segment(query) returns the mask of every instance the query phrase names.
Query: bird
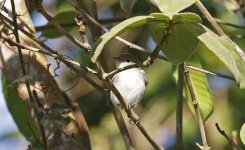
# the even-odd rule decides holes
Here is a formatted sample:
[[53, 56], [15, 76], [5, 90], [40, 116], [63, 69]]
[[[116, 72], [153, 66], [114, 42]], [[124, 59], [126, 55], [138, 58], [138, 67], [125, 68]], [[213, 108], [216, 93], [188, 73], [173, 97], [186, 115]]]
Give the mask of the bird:
[[[143, 97], [147, 84], [147, 77], [144, 70], [142, 68], [138, 67], [134, 67], [134, 68], [127, 69], [120, 72], [116, 74], [112, 77], [112, 82], [124, 99], [127, 104], [129, 108], [135, 108], [141, 100]], [[134, 55], [127, 53], [123, 53], [118, 57], [114, 57], [116, 60], [116, 68], [121, 68], [130, 65], [135, 65], [133, 64], [139, 65], [139, 61], [138, 60]], [[114, 107], [118, 107], [122, 105], [121, 104], [120, 102], [111, 90], [110, 94], [110, 98]]]

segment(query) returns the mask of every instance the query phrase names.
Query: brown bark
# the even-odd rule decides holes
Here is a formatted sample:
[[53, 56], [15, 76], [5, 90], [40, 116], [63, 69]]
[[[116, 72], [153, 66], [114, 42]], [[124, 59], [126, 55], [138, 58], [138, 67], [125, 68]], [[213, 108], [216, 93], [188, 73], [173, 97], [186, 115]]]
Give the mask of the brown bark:
[[[28, 81], [32, 92], [34, 89], [37, 93], [37, 97], [35, 99], [41, 104], [37, 106], [37, 103], [31, 101], [25, 83], [16, 83], [15, 87], [19, 95], [23, 101], [25, 101], [27, 109], [32, 113], [33, 118], [38, 125], [38, 121], [34, 114], [34, 106], [38, 112], [43, 112], [44, 116], [47, 110], [52, 113], [57, 113], [61, 116], [65, 118], [69, 118], [71, 120], [70, 123], [63, 125], [58, 125], [51, 119], [46, 119], [45, 122], [41, 122], [41, 125], [44, 127], [47, 140], [48, 149], [53, 149], [57, 150], [70, 149], [74, 150], [79, 149], [79, 150], [84, 149], [86, 150], [91, 148], [89, 137], [87, 124], [78, 106], [66, 96], [63, 92], [58, 86], [52, 75], [49, 73], [47, 64], [48, 63], [44, 55], [42, 54], [32, 52], [22, 49], [24, 64], [29, 77]], [[17, 48], [10, 45], [0, 37], [0, 63], [3, 74], [5, 74], [7, 80], [10, 84], [19, 79], [23, 77], [23, 73], [21, 67], [21, 63], [18, 54]], [[15, 5], [16, 11], [18, 15], [18, 25], [20, 25], [27, 31], [31, 33], [35, 34], [35, 30], [32, 23], [31, 19], [27, 11], [26, 5], [24, 0], [15, 0]], [[13, 24], [4, 24], [4, 22], [1, 18], [0, 22], [1, 36], [6, 36], [13, 41], [17, 40], [16, 39], [13, 34], [8, 35], [11, 32], [8, 27], [14, 28]], [[20, 44], [34, 47], [39, 48], [39, 45], [19, 31]], [[64, 113], [65, 110], [55, 107], [56, 102], [72, 109], [72, 111], [68, 113]], [[7, 15], [12, 16], [11, 10], [10, 0], [4, 4], [8, 11], [5, 16]]]

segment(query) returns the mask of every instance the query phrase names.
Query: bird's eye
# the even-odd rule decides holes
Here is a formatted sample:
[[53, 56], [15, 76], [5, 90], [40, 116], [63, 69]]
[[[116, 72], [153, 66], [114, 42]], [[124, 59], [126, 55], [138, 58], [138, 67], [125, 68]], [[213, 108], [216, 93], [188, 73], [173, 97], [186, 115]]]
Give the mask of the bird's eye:
[[126, 59], [126, 63], [127, 61], [129, 64], [130, 60], [131, 59]]

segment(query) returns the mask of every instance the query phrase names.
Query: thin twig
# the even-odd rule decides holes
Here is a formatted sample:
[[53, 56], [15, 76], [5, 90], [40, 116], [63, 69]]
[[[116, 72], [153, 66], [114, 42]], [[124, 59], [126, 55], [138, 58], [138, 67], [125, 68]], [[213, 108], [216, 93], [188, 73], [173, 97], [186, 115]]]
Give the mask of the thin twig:
[[183, 141], [182, 137], [183, 139], [182, 133], [183, 135], [182, 131], [183, 109], [183, 95], [184, 79], [184, 67], [182, 63], [180, 66], [179, 64], [178, 71], [178, 83], [177, 96], [178, 94], [177, 101], [176, 118], [176, 149], [181, 150], [183, 150]]
[[[127, 19], [126, 17], [120, 17], [116, 18], [108, 18], [100, 19], [97, 21], [101, 24], [107, 24], [119, 22], [123, 21]], [[48, 25], [37, 26], [35, 27], [36, 31], [39, 31], [37, 32], [50, 29], [54, 28], [53, 27], [53, 25], [47, 24]], [[73, 27], [77, 25], [77, 24], [73, 22], [70, 22], [66, 23], [61, 23], [59, 24], [63, 27]], [[85, 20], [84, 25], [87, 25], [86, 21]]]
[[85, 51], [89, 53], [91, 48], [91, 45], [90, 45], [87, 37], [85, 31], [86, 30], [85, 25], [84, 25], [82, 16], [80, 14], [76, 14], [78, 15], [75, 17], [75, 20], [79, 29], [78, 30], [78, 31], [80, 34], [83, 41], [83, 44], [86, 45], [87, 48], [88, 46], [89, 50]]
[[[19, 38], [17, 22], [17, 17], [16, 13], [14, 0], [11, 0], [12, 13], [13, 17], [14, 33], [15, 39], [17, 43], [20, 43], [20, 38]], [[44, 128], [37, 116], [38, 111], [37, 110], [35, 106], [33, 104], [32, 108], [33, 106], [34, 113], [37, 119], [38, 124], [40, 128], [41, 133], [43, 142], [43, 146], [44, 150], [48, 150], [47, 140], [44, 132]], [[21, 69], [24, 76], [27, 74], [25, 67], [23, 58], [22, 49], [19, 47], [17, 47], [18, 51], [19, 59], [20, 59]], [[27, 80], [25, 83], [28, 93], [29, 97], [31, 102], [35, 103], [33, 98], [29, 82]]]
[[218, 123], [215, 123], [215, 125], [218, 131], [222, 136], [226, 138], [229, 143], [232, 147], [235, 147], [239, 150], [240, 149], [237, 144], [235, 144], [232, 140], [232, 138], [231, 140], [227, 134], [226, 134], [224, 130], [220, 130], [222, 129], [220, 128]]
[[189, 65], [186, 65], [188, 69], [190, 69], [201, 72], [206, 74], [215, 76], [223, 78], [230, 80], [235, 81], [235, 78], [231, 76], [219, 73], [210, 71], [197, 67]]
[[[37, 113], [40, 115], [42, 113], [42, 109], [43, 109], [41, 102], [40, 104], [40, 99], [38, 97], [36, 90], [34, 90], [32, 91], [33, 95], [33, 99], [35, 102], [36, 105], [37, 103]], [[46, 150], [48, 150], [47, 135], [46, 137], [45, 130], [43, 124], [39, 123], [38, 125], [39, 125], [41, 135], [42, 135], [43, 144], [43, 148]], [[41, 118], [37, 118], [38, 120]]]
[[189, 90], [192, 100], [192, 103], [194, 107], [196, 114], [201, 135], [202, 142], [203, 146], [201, 146], [198, 144], [197, 144], [200, 149], [203, 150], [208, 150], [211, 148], [208, 145], [205, 132], [204, 126], [200, 110], [198, 103], [198, 100], [194, 91], [193, 85], [191, 80], [190, 78], [189, 71], [185, 63], [184, 64], [184, 73], [186, 80]]
[[91, 48], [86, 46], [86, 45], [83, 44], [79, 41], [70, 35], [58, 22], [53, 19], [53, 17], [48, 14], [43, 7], [39, 0], [33, 0], [33, 2], [38, 12], [42, 14], [53, 26], [57, 28], [57, 30], [58, 30], [72, 42], [79, 47], [85, 50], [89, 51]]

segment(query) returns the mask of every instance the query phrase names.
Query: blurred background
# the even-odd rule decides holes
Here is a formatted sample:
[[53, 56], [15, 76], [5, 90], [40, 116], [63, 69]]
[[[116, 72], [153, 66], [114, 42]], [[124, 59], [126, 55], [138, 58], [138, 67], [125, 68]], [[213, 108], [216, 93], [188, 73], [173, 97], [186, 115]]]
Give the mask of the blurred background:
[[[148, 79], [148, 85], [143, 99], [141, 103], [135, 110], [139, 116], [143, 125], [154, 139], [168, 150], [174, 149], [175, 142], [175, 138], [176, 97], [177, 89], [173, 74], [174, 66], [170, 63], [157, 58], [153, 65], [145, 69]], [[63, 90], [71, 89], [66, 93], [71, 97], [78, 102], [81, 109], [84, 114], [90, 130], [90, 136], [93, 150], [121, 150], [125, 148], [122, 138], [113, 116], [107, 105], [106, 98], [89, 84], [61, 63], [61, 67], [56, 70], [59, 75], [56, 79]], [[245, 90], [239, 89], [235, 83], [229, 80], [207, 75], [208, 82], [212, 92], [215, 106], [212, 114], [205, 124], [209, 145], [214, 149], [225, 150], [232, 149], [225, 138], [216, 130], [215, 123], [218, 123], [231, 139], [233, 130], [239, 131], [245, 120]], [[244, 26], [244, 28], [239, 28], [221, 24], [221, 26], [234, 42], [235, 42], [245, 51], [245, 19], [240, 10], [236, 11], [236, 5], [230, 0], [202, 0], [203, 4], [210, 12], [215, 17], [240, 26]], [[83, 64], [93, 68], [89, 55], [77, 48], [64, 37], [56, 36], [52, 29], [43, 27], [47, 25], [47, 21], [28, 3], [30, 12], [39, 37], [52, 48], [61, 54], [66, 55]], [[22, 136], [18, 129], [7, 108], [2, 91], [0, 103], [1, 120], [0, 127], [0, 150], [28, 149], [28, 141]], [[135, 0], [135, 4], [132, 8], [130, 12], [123, 10], [119, 0], [96, 0], [98, 11], [99, 20], [117, 18], [122, 21], [125, 18], [140, 15], [146, 15], [154, 11], [145, 0]], [[186, 103], [184, 103], [183, 122], [183, 136], [185, 149], [198, 149], [195, 143], [197, 142], [201, 144], [200, 134], [195, 115], [189, 109]], [[129, 52], [135, 54], [142, 62], [148, 56], [134, 49], [130, 49], [123, 44], [115, 40], [111, 40], [106, 46], [103, 55], [103, 65], [106, 71], [112, 71], [115, 67], [115, 61], [111, 58], [118, 55], [123, 52]], [[146, 48], [150, 51], [154, 49], [155, 44], [149, 33], [149, 28], [143, 27], [132, 30], [123, 34], [122, 37], [134, 43]], [[230, 74], [221, 61], [209, 51], [205, 51], [205, 47], [200, 46], [196, 53], [205, 69], [226, 74]], [[134, 143], [139, 150], [152, 149], [150, 144], [133, 124], [129, 123], [129, 120], [123, 111], [122, 111], [130, 133]], [[45, 8], [49, 13], [58, 18], [57, 13], [63, 11], [68, 11], [75, 12], [65, 0], [43, 0], [43, 4]], [[75, 37], [80, 38], [76, 28], [71, 27], [67, 28]], [[57, 69], [57, 64], [53, 58], [47, 57], [53, 69]], [[119, 22], [112, 23], [109, 21], [102, 24], [109, 29]], [[191, 11], [197, 13], [202, 16], [196, 7], [192, 6], [191, 8], [184, 11]], [[63, 16], [60, 18], [74, 18], [75, 13], [72, 13], [68, 16]], [[204, 24], [212, 29], [204, 18], [203, 20]], [[91, 37], [89, 30], [87, 30], [87, 34]], [[241, 147], [242, 145], [238, 135], [238, 138]], [[89, 43], [93, 44], [91, 38]], [[75, 19], [69, 19], [74, 22]]]

